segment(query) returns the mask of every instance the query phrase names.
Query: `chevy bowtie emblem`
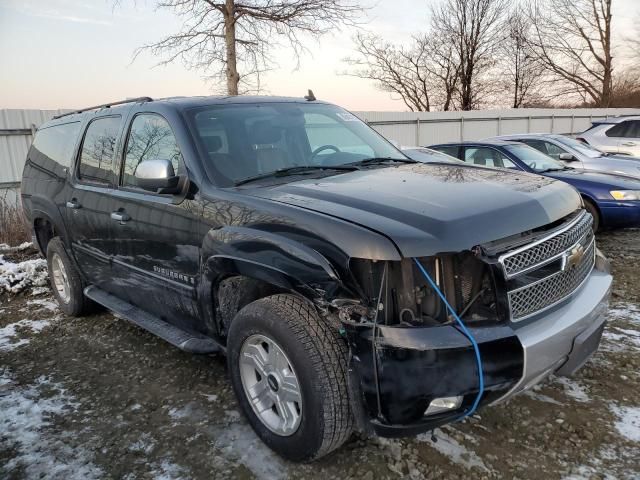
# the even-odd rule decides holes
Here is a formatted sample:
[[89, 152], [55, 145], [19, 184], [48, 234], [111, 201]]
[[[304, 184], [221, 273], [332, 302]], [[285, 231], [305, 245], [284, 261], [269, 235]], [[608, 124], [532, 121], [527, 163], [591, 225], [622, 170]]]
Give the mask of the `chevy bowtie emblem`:
[[562, 269], [563, 271], [569, 269], [575, 268], [579, 264], [583, 257], [585, 253], [584, 247], [582, 245], [578, 245], [567, 251], [563, 254]]

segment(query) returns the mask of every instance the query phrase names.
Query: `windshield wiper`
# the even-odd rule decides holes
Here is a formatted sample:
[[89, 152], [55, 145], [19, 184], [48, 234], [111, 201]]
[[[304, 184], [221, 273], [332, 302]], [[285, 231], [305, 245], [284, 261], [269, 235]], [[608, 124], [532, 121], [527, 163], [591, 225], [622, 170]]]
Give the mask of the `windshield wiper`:
[[374, 158], [369, 158], [350, 163], [347, 165], [373, 165], [382, 164], [390, 162], [407, 163], [412, 164], [421, 162], [407, 158], [403, 159], [402, 158], [384, 157], [372, 157]]
[[332, 166], [318, 165], [300, 165], [277, 169], [277, 170], [249, 177], [236, 181], [234, 185], [237, 186], [258, 180], [275, 177], [281, 177], [320, 170], [331, 170], [352, 171], [360, 169], [355, 165], [336, 165]]

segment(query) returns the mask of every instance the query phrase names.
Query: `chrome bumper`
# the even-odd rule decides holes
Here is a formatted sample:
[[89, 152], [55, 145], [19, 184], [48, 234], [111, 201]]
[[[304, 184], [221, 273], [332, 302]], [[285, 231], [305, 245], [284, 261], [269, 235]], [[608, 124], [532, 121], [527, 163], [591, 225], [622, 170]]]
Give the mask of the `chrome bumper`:
[[612, 280], [612, 276], [606, 272], [594, 269], [586, 281], [567, 304], [547, 314], [538, 320], [519, 327], [515, 331], [522, 345], [524, 353], [523, 374], [518, 383], [507, 393], [491, 404], [501, 402], [522, 391], [530, 388], [552, 373], [569, 375], [582, 366], [597, 349], [606, 319]]

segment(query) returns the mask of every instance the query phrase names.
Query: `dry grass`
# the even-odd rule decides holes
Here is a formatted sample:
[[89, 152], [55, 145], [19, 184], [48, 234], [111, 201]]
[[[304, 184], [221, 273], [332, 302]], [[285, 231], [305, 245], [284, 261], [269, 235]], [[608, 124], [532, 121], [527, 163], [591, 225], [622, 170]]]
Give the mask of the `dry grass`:
[[24, 242], [31, 241], [31, 232], [19, 206], [10, 205], [5, 198], [0, 198], [0, 242], [12, 246], [18, 245]]

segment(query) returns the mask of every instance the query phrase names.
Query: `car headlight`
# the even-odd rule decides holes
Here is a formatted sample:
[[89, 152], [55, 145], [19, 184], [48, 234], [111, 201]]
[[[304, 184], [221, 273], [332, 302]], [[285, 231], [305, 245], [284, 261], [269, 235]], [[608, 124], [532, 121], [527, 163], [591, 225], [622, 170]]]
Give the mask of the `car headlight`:
[[640, 200], [640, 191], [628, 190], [622, 190], [618, 191], [610, 191], [610, 193], [614, 199], [619, 200]]

